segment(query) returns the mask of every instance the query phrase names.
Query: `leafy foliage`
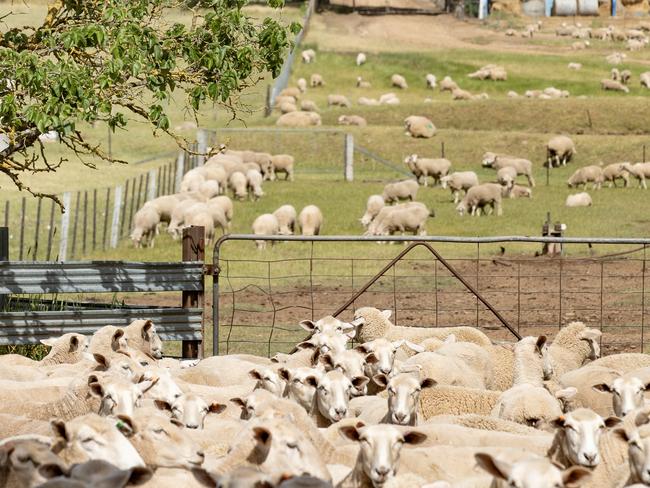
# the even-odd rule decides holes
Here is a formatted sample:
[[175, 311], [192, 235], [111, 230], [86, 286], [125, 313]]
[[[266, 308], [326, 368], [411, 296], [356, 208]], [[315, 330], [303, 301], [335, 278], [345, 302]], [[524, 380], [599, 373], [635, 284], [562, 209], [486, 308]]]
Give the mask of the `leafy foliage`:
[[[166, 14], [184, 4], [177, 0], [56, 0], [49, 3], [47, 15], [41, 26], [25, 26], [0, 33], [0, 170], [11, 178], [17, 186], [39, 196], [57, 197], [33, 192], [20, 181], [21, 172], [55, 171], [65, 160], [47, 161], [39, 135], [56, 130], [62, 142], [80, 156], [91, 155], [109, 159], [101, 150], [84, 139], [80, 122], [88, 123], [105, 122], [113, 131], [125, 128], [133, 115], [150, 123], [154, 129], [170, 133], [170, 123], [165, 108], [172, 95], [181, 92], [186, 96], [188, 108], [194, 115], [205, 102], [219, 103], [234, 112], [241, 106], [237, 94], [258, 81], [268, 71], [275, 77], [279, 72], [285, 52], [291, 45], [291, 36], [301, 28], [297, 23], [285, 26], [270, 17], [258, 22], [248, 17], [243, 10], [247, 0], [204, 0], [193, 2], [191, 26], [166, 22]], [[271, 7], [281, 8], [284, 3], [280, 0], [268, 0]], [[181, 139], [171, 134], [181, 144]]]

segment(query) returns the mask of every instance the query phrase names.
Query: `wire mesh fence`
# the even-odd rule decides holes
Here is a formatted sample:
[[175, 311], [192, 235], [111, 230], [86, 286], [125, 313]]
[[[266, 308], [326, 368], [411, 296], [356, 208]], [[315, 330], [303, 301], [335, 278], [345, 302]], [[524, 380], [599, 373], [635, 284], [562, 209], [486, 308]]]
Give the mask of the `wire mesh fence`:
[[[402, 259], [392, 260], [402, 249], [393, 245], [379, 245], [368, 238], [338, 237], [303, 238], [303, 242], [277, 242], [275, 248], [282, 248], [281, 254], [273, 250], [258, 252], [250, 241], [254, 236], [226, 236], [215, 247], [214, 313], [215, 341], [221, 353], [245, 352], [266, 355], [288, 351], [306, 335], [297, 323], [305, 318], [316, 319], [340, 311], [340, 318], [350, 320], [357, 308], [367, 306], [392, 310], [392, 321], [398, 325], [421, 327], [472, 326], [479, 328], [495, 341], [514, 341], [517, 335], [553, 335], [563, 326], [577, 319], [604, 332], [601, 345], [605, 354], [626, 351], [645, 351], [649, 345], [645, 329], [650, 318], [650, 297], [647, 247], [650, 240], [616, 239], [555, 239], [563, 244], [566, 255], [559, 257], [535, 256], [549, 238], [500, 238], [476, 239], [431, 237], [421, 238], [441, 254], [440, 260], [423, 247], [408, 248]], [[498, 316], [517, 333], [510, 332]]]

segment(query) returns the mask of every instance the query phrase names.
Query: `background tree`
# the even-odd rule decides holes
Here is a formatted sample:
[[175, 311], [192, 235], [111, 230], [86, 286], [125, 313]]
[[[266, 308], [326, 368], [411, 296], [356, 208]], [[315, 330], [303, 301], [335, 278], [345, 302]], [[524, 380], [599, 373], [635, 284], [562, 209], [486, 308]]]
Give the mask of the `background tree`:
[[[152, 129], [167, 132], [182, 145], [182, 140], [170, 132], [165, 106], [172, 96], [181, 93], [194, 117], [205, 102], [221, 104], [234, 113], [240, 105], [236, 96], [244, 89], [253, 85], [269, 72], [275, 77], [281, 68], [285, 52], [291, 44], [291, 38], [300, 28], [299, 24], [284, 25], [269, 17], [258, 22], [244, 14], [245, 0], [208, 0], [192, 1], [192, 25], [166, 22], [166, 15], [184, 4], [176, 0], [57, 0], [50, 3], [42, 25], [0, 30], [0, 171], [9, 176], [16, 186], [38, 196], [57, 197], [33, 191], [20, 180], [23, 173], [55, 171], [66, 160], [48, 161], [39, 136], [50, 131], [58, 132], [61, 142], [81, 157], [92, 155], [108, 160], [108, 156], [84, 138], [82, 123], [106, 122], [111, 130], [126, 128], [130, 116], [135, 115], [151, 123]], [[281, 8], [284, 0], [267, 0], [270, 7]]]

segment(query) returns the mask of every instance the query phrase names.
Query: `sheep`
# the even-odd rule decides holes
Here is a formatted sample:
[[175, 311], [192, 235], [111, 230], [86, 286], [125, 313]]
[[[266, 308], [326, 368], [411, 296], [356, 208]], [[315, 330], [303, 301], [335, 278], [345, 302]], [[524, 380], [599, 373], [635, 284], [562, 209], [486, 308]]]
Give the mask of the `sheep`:
[[424, 204], [417, 202], [413, 202], [405, 204], [400, 204], [395, 206], [382, 208], [369, 226], [366, 235], [392, 235], [398, 231], [402, 233], [409, 231], [416, 235], [426, 235], [426, 231], [425, 227], [427, 218], [435, 215]]
[[48, 354], [41, 360], [37, 361], [18, 354], [6, 354], [0, 355], [0, 368], [7, 366], [20, 366], [43, 367], [56, 366], [62, 364], [75, 364], [84, 359], [86, 354], [89, 342], [87, 337], [77, 333], [66, 333], [57, 338], [41, 339], [40, 343], [45, 346], [50, 347]]
[[609, 182], [610, 189], [612, 186], [616, 187], [616, 182], [618, 178], [622, 179], [624, 183], [624, 187], [629, 187], [629, 178], [628, 173], [623, 165], [628, 163], [616, 163], [605, 166], [602, 171], [602, 176], [603, 182]]
[[309, 100], [302, 100], [300, 106], [300, 110], [304, 112], [319, 112], [319, 109], [317, 105], [313, 101]]
[[316, 205], [308, 205], [303, 208], [298, 216], [298, 222], [300, 226], [302, 235], [305, 236], [312, 236], [320, 234], [323, 224], [323, 216], [321, 211]]
[[365, 97], [359, 97], [357, 101], [358, 105], [371, 106], [376, 106], [380, 105], [380, 104], [379, 100]]
[[204, 228], [205, 243], [209, 246], [213, 242], [214, 238], [215, 230], [214, 225], [214, 221], [211, 213], [206, 210], [201, 212], [191, 213], [185, 220], [185, 227], [196, 226]]
[[437, 85], [437, 80], [435, 75], [429, 73], [425, 76], [426, 86], [426, 87], [431, 89], [435, 89]]
[[506, 166], [513, 166], [517, 171], [517, 175], [525, 175], [528, 181], [530, 187], [534, 187], [535, 183], [532, 170], [532, 162], [526, 159], [503, 155], [499, 155], [491, 152], [487, 152], [483, 155], [482, 164], [483, 167], [491, 167], [497, 170]]
[[[395, 93], [391, 92], [383, 94], [382, 94], [379, 99], [379, 104], [399, 104], [399, 100]], [[397, 102], [392, 102], [395, 101]]]
[[161, 359], [163, 346], [162, 342], [156, 330], [154, 323], [150, 320], [144, 320], [140, 319], [132, 322], [127, 326], [123, 328], [128, 344], [130, 348], [137, 349], [148, 355], [156, 359]]
[[580, 192], [582, 193], [572, 194], [567, 196], [565, 203], [565, 207], [583, 207], [592, 206], [593, 203], [590, 195], [585, 192]]
[[265, 195], [262, 189], [263, 176], [259, 171], [255, 170], [248, 170], [245, 176], [247, 180], [247, 187], [249, 195], [252, 200], [256, 200]]
[[430, 138], [434, 136], [436, 132], [436, 127], [428, 118], [421, 116], [415, 116], [411, 115], [405, 119], [405, 123], [406, 135], [416, 138]]
[[468, 388], [456, 386], [441, 385], [421, 391], [420, 400], [420, 412], [424, 420], [428, 420], [432, 417], [439, 415], [454, 415], [471, 414], [490, 415], [501, 396], [503, 392], [489, 390]]
[[620, 81], [620, 72], [617, 68], [613, 68], [610, 70], [611, 78], [611, 79], [616, 81]]
[[279, 109], [282, 114], [284, 114], [298, 111], [298, 109], [295, 103], [286, 102], [282, 102], [279, 106]]
[[500, 459], [485, 453], [477, 453], [475, 457], [478, 465], [494, 477], [492, 488], [504, 488], [508, 486], [517, 486], [522, 488], [545, 487], [578, 487], [590, 478], [591, 472], [585, 468], [574, 466], [565, 469], [552, 463], [548, 459], [540, 457], [532, 457], [512, 463]]
[[603, 181], [602, 168], [598, 165], [590, 165], [577, 169], [567, 181], [568, 188], [577, 188], [582, 185], [586, 190], [587, 183], [592, 183], [592, 190], [598, 190], [601, 188]]
[[626, 53], [614, 52], [606, 57], [606, 61], [611, 64], [617, 65], [623, 62], [627, 57]]
[[515, 36], [516, 32], [514, 29], [506, 29], [506, 32], [505, 30], [504, 35], [508, 37], [512, 37]]
[[[650, 485], [650, 473], [648, 455], [650, 448], [649, 442], [650, 438], [650, 429], [648, 425], [648, 415], [644, 412], [640, 412], [635, 419], [635, 426], [632, 428], [615, 430], [615, 432], [628, 446], [628, 457], [629, 461], [630, 475], [625, 486], [641, 487]], [[632, 483], [640, 483], [637, 485]]]
[[213, 206], [218, 206], [223, 212], [229, 227], [231, 222], [233, 218], [233, 203], [231, 199], [227, 196], [222, 195], [211, 199], [207, 202], [208, 209]]
[[366, 211], [360, 220], [361, 223], [366, 229], [373, 220], [377, 215], [381, 209], [385, 206], [385, 201], [381, 195], [371, 195], [367, 201], [366, 207]]
[[278, 235], [293, 235], [295, 230], [296, 219], [297, 213], [295, 209], [292, 205], [283, 205], [273, 212], [273, 214], [276, 218], [278, 222], [279, 226]]
[[398, 74], [393, 74], [391, 77], [391, 85], [398, 88], [403, 89], [407, 89], [408, 85], [404, 77]]
[[572, 44], [571, 47], [574, 50], [582, 50], [586, 49], [590, 46], [590, 42], [588, 41], [577, 41]]
[[361, 52], [357, 54], [356, 61], [356, 65], [359, 66], [366, 63], [366, 57], [365, 53]]
[[297, 103], [297, 99], [295, 97], [286, 95], [278, 95], [275, 99], [275, 108], [280, 108], [280, 106], [284, 103], [286, 103], [294, 105]]
[[592, 386], [592, 388], [598, 391], [611, 394], [612, 400], [612, 409], [614, 414], [622, 419], [631, 412], [645, 406], [645, 393], [650, 387], [649, 367], [639, 369]]
[[567, 67], [572, 70], [581, 70], [582, 66], [582, 63], [570, 62]]
[[297, 81], [297, 87], [300, 91], [302, 93], [306, 92], [307, 88], [307, 82], [305, 78], [299, 78]]
[[206, 198], [209, 199], [214, 197], [220, 194], [221, 190], [218, 182], [214, 180], [207, 180], [201, 184], [198, 191]]
[[282, 90], [279, 94], [279, 96], [283, 97], [293, 97], [295, 103], [295, 100], [299, 99], [301, 95], [301, 90], [297, 87], [287, 87]]
[[372, 426], [366, 426], [362, 423], [355, 426], [345, 426], [340, 428], [341, 433], [345, 438], [360, 443], [359, 455], [352, 471], [338, 486], [345, 488], [364, 486], [383, 486], [392, 479], [396, 477], [399, 465], [400, 451], [404, 444], [416, 445], [426, 441], [426, 435], [416, 431], [402, 432], [394, 427], [384, 425]]
[[382, 197], [384, 201], [388, 204], [399, 202], [401, 200], [415, 201], [419, 187], [417, 181], [408, 179], [410, 180], [403, 180], [385, 185], [383, 190]]
[[456, 209], [461, 216], [467, 212], [474, 216], [480, 214], [479, 210], [484, 208], [487, 204], [491, 206], [498, 216], [502, 216], [502, 205], [501, 207], [502, 198], [501, 185], [490, 183], [484, 183], [473, 187], [468, 190], [465, 196], [458, 205]]
[[440, 87], [440, 91], [448, 91], [452, 92], [454, 89], [458, 89], [459, 88], [457, 84], [449, 76], [445, 76], [439, 85]]
[[245, 200], [248, 194], [247, 185], [248, 187], [248, 181], [245, 174], [242, 172], [236, 171], [229, 176], [228, 183], [229, 188], [233, 191], [233, 196], [241, 201]]
[[[256, 218], [252, 225], [253, 234], [258, 235], [277, 235], [280, 231], [280, 225], [276, 216], [272, 214], [263, 214]], [[262, 250], [266, 248], [266, 241], [262, 240], [255, 241], [258, 250]], [[273, 241], [271, 241], [271, 245], [273, 245]]]
[[650, 163], [637, 163], [633, 164], [627, 163], [623, 163], [622, 166], [624, 170], [634, 177], [639, 180], [639, 184], [643, 189], [647, 189], [646, 178], [650, 178]]
[[564, 373], [578, 368], [588, 361], [597, 359], [600, 355], [599, 341], [602, 334], [600, 330], [588, 328], [581, 322], [572, 322], [560, 330], [549, 347], [549, 352], [556, 376], [560, 377]]
[[419, 183], [422, 177], [424, 178], [424, 186], [427, 187], [427, 181], [429, 176], [433, 177], [435, 186], [439, 182], [441, 178], [447, 175], [451, 167], [451, 163], [449, 160], [442, 158], [421, 158], [416, 154], [411, 154], [405, 158], [404, 162], [411, 171], [416, 177]]
[[626, 85], [630, 82], [631, 78], [631, 74], [630, 70], [626, 69], [621, 71], [621, 79], [620, 81], [625, 85]]
[[565, 166], [577, 152], [573, 142], [568, 136], [556, 136], [551, 138], [546, 145], [547, 155], [547, 165], [550, 167], [557, 167], [561, 165]]
[[321, 125], [321, 119], [319, 114], [313, 112], [297, 111], [284, 114], [277, 119], [276, 125], [280, 126], [295, 127], [302, 127], [317, 126]]
[[134, 217], [134, 228], [130, 236], [136, 248], [138, 248], [144, 245], [153, 248], [154, 246], [155, 235], [157, 234], [157, 227], [160, 222], [160, 215], [153, 207], [145, 206], [137, 211]]
[[320, 74], [316, 73], [313, 73], [310, 77], [310, 85], [312, 88], [325, 86], [325, 83], [323, 78]]
[[356, 126], [363, 127], [367, 126], [367, 122], [363, 117], [356, 115], [341, 115], [338, 119], [339, 125], [351, 125]]
[[469, 100], [473, 99], [473, 95], [469, 92], [465, 90], [458, 88], [457, 88], [452, 91], [452, 99], [455, 100]]
[[507, 189], [511, 189], [514, 185], [516, 180], [517, 174], [516, 168], [511, 167], [507, 166], [502, 168], [497, 171], [497, 182], [502, 185], [506, 187]]
[[285, 180], [292, 181], [294, 180], [294, 164], [295, 160], [293, 156], [286, 154], [280, 154], [271, 156], [271, 170], [270, 179], [275, 181], [277, 173], [285, 173]]
[[466, 171], [462, 172], [455, 172], [440, 179], [441, 185], [444, 190], [448, 186], [454, 198], [454, 204], [457, 204], [459, 200], [461, 190], [466, 192], [471, 188], [479, 184], [478, 178], [475, 172], [471, 171]]
[[360, 325], [355, 339], [363, 343], [380, 338], [391, 340], [408, 340], [416, 344], [430, 338], [444, 339], [453, 333], [459, 341], [470, 342], [490, 348], [492, 344], [487, 336], [478, 330], [470, 327], [450, 327], [428, 328], [396, 326], [390, 322], [391, 310], [381, 310], [371, 307], [363, 307], [356, 310], [354, 316]]
[[628, 39], [626, 44], [627, 48], [631, 51], [638, 51], [642, 49], [646, 46], [648, 42], [647, 39], [643, 40], [632, 39]]
[[302, 50], [301, 56], [302, 62], [306, 64], [310, 64], [315, 61], [316, 54], [314, 50], [312, 49]]
[[183, 193], [192, 191], [193, 192], [199, 190], [200, 186], [205, 180], [204, 176], [198, 171], [190, 170], [183, 177], [181, 182], [180, 191]]
[[642, 73], [639, 77], [641, 86], [650, 89], [650, 71]]
[[609, 79], [601, 79], [601, 88], [604, 90], [619, 91], [629, 93], [629, 88], [622, 84], [621, 82]]
[[358, 76], [356, 82], [356, 87], [359, 88], [364, 89], [368, 89], [372, 87], [371, 83], [367, 81], [364, 81], [362, 77], [360, 76]]
[[171, 215], [175, 207], [179, 202], [180, 200], [178, 195], [165, 195], [153, 199], [146, 202], [143, 206], [150, 206], [154, 208], [157, 212], [160, 218], [160, 222], [169, 223], [171, 219]]
[[351, 107], [351, 103], [344, 95], [336, 94], [331, 94], [327, 96], [327, 103], [328, 107], [331, 106], [338, 106], [347, 108]]

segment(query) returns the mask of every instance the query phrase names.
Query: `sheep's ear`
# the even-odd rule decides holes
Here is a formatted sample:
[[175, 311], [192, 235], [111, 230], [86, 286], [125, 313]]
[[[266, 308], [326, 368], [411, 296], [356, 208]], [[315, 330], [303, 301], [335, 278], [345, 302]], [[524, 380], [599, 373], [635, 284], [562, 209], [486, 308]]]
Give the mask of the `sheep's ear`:
[[278, 371], [278, 373], [281, 379], [282, 379], [285, 381], [290, 381], [290, 379], [291, 375], [289, 370], [285, 368], [279, 368]]
[[318, 380], [315, 376], [311, 375], [305, 378], [305, 382], [306, 384], [315, 388], [318, 386]]
[[253, 369], [248, 372], [249, 377], [256, 380], [261, 380], [263, 379], [261, 374], [260, 373], [257, 369]]
[[330, 354], [326, 352], [326, 354], [322, 356], [318, 359], [321, 364], [328, 370], [334, 369], [334, 362]]
[[382, 388], [386, 388], [388, 384], [388, 378], [385, 374], [381, 373], [374, 375], [372, 379], [376, 384]]
[[141, 392], [144, 393], [153, 387], [159, 380], [159, 379], [156, 375], [154, 378], [141, 380], [137, 385]]
[[352, 378], [351, 382], [354, 387], [358, 389], [360, 389], [364, 387], [369, 381], [368, 377], [362, 376], [357, 376], [353, 378]]
[[559, 390], [555, 393], [555, 397], [560, 400], [563, 401], [567, 401], [571, 399], [577, 395], [578, 390], [574, 387], [567, 387], [567, 388]]
[[361, 353], [366, 354], [373, 352], [365, 345], [363, 344], [359, 345], [358, 345], [353, 349]]
[[141, 330], [141, 334], [143, 339], [147, 339], [149, 336], [151, 332], [152, 334], [154, 327], [154, 325], [152, 321], [148, 319], [144, 324]]
[[592, 388], [597, 391], [605, 393], [612, 393], [613, 391], [610, 385], [606, 383], [601, 383], [599, 384], [593, 385]]
[[166, 411], [170, 411], [172, 410], [172, 406], [169, 402], [162, 400], [154, 400], [154, 403], [156, 407], [160, 410]]
[[309, 332], [313, 333], [318, 330], [316, 324], [311, 320], [302, 320], [299, 324], [303, 329]]
[[127, 415], [119, 414], [117, 418], [116, 426], [121, 433], [125, 436], [128, 437], [136, 433], [137, 431], [136, 427], [131, 417]]
[[69, 346], [69, 352], [73, 352], [77, 350], [79, 347], [80, 342], [78, 337], [73, 335], [70, 339]]
[[560, 416], [550, 422], [550, 425], [555, 428], [563, 428], [565, 425], [565, 418], [564, 416]]
[[635, 420], [635, 424], [637, 427], [643, 425], [644, 425], [650, 422], [650, 419], [647, 412], [641, 412], [636, 416]]
[[316, 346], [313, 344], [307, 341], [303, 341], [305, 342], [298, 343], [296, 346], [296, 349], [300, 350], [305, 349], [314, 349]]
[[378, 361], [378, 359], [375, 354], [371, 352], [365, 356], [365, 362], [368, 364], [376, 364]]
[[[403, 344], [404, 345], [413, 351], [417, 353], [425, 352], [425, 348], [419, 344], [416, 344], [410, 341], [404, 339]], [[451, 334], [448, 338], [453, 337], [455, 343], [455, 335]]]
[[390, 318], [392, 315], [392, 311], [390, 310], [384, 310], [380, 312], [382, 316], [386, 319], [390, 319]]
[[104, 392], [103, 388], [101, 384], [96, 382], [92, 382], [94, 383], [89, 384], [90, 390], [92, 394], [100, 398], [102, 398], [104, 394]]
[[536, 352], [540, 355], [542, 355], [543, 348], [545, 345], [547, 341], [547, 337], [543, 335], [540, 335], [537, 340], [535, 345], [536, 349]]
[[423, 389], [426, 388], [430, 388], [435, 386], [437, 385], [437, 381], [431, 378], [426, 378], [420, 383], [420, 387]]
[[563, 483], [566, 488], [577, 488], [580, 486], [592, 476], [592, 472], [587, 469], [579, 466], [573, 466], [563, 471], [562, 475]]
[[[202, 468], [194, 468], [190, 471], [193, 477], [198, 483], [198, 485], [207, 487], [211, 488], [215, 487], [220, 486], [212, 477], [209, 472]], [[150, 477], [153, 476], [153, 472], [149, 471], [152, 473]]]
[[208, 407], [209, 414], [210, 413], [220, 413], [224, 411], [227, 407], [225, 404], [221, 404], [216, 402], [212, 402]]
[[38, 469], [38, 473], [44, 478], [48, 480], [59, 476], [64, 476], [67, 474], [60, 465], [53, 463], [42, 464]]
[[474, 455], [478, 465], [480, 467], [497, 479], [508, 480], [512, 468], [510, 464], [500, 461], [485, 453], [478, 453]]
[[605, 427], [610, 428], [622, 423], [622, 421], [620, 418], [613, 416], [607, 417], [609, 418], [604, 419]]
[[69, 440], [69, 436], [67, 432], [66, 426], [64, 421], [57, 419], [50, 421], [50, 426], [54, 435], [54, 437], [64, 441], [67, 443]]
[[423, 433], [416, 431], [405, 432], [404, 436], [404, 443], [415, 445], [420, 444], [427, 439], [427, 435]]
[[631, 440], [631, 438], [627, 433], [625, 429], [622, 428], [618, 428], [613, 431], [614, 435], [623, 441], [627, 443]]
[[270, 444], [272, 437], [271, 431], [269, 429], [259, 426], [253, 428], [254, 439], [260, 444], [266, 446]]
[[102, 354], [97, 353], [93, 353], [93, 358], [98, 364], [98, 365], [104, 367], [102, 368], [107, 368], [110, 366], [110, 362], [107, 357]]
[[237, 397], [235, 398], [231, 398], [229, 401], [242, 408], [246, 408], [247, 405], [245, 400], [241, 398]]
[[346, 426], [344, 426], [339, 428], [339, 432], [342, 436], [344, 438], [354, 441], [359, 441], [360, 436], [357, 427], [350, 425]]
[[46, 339], [41, 339], [40, 342], [41, 344], [49, 347], [53, 347], [56, 341], [56, 339], [54, 338], [48, 338]]
[[602, 335], [602, 333], [600, 330], [588, 328], [581, 332], [580, 337], [581, 340], [595, 340], [599, 339]]
[[123, 329], [119, 328], [114, 332], [113, 336], [113, 340], [117, 340], [124, 336], [125, 333]]

